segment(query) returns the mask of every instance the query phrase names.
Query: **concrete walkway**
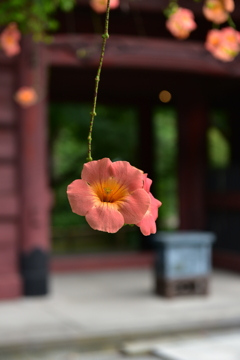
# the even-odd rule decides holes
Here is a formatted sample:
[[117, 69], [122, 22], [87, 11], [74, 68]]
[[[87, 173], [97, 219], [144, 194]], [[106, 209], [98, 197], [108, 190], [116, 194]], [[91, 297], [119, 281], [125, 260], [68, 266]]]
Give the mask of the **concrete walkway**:
[[162, 360], [168, 359], [171, 360], [240, 360], [240, 330], [236, 331], [231, 331], [220, 333], [207, 333], [197, 337], [193, 338], [173, 340], [165, 342], [159, 342], [159, 344], [156, 344], [151, 347], [150, 352], [155, 355]]
[[14, 301], [0, 302], [0, 359], [5, 359], [3, 353], [39, 347], [50, 348], [73, 345], [84, 351], [99, 349], [121, 348], [124, 342], [128, 342], [155, 337], [163, 337], [211, 329], [217, 329], [240, 328], [240, 275], [221, 272], [215, 272], [212, 278], [210, 295], [206, 297], [202, 296], [182, 297], [169, 300], [153, 295], [153, 281], [152, 272], [146, 269], [142, 270], [126, 270], [107, 272], [55, 275], [51, 276], [51, 292], [49, 296], [40, 298], [24, 298]]

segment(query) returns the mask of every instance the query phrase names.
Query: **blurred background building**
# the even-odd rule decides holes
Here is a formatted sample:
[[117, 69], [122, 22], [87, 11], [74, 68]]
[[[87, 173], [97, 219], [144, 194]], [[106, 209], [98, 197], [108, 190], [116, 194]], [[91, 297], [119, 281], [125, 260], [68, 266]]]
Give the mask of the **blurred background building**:
[[[174, 40], [165, 27], [165, 18], [162, 12], [169, 2], [162, 0], [121, 0], [120, 7], [110, 13], [110, 37], [107, 44], [100, 84], [98, 104], [93, 136], [93, 159], [108, 157], [114, 160], [125, 160], [148, 173], [153, 180], [153, 194], [164, 203], [159, 212], [158, 230], [209, 230], [217, 234], [213, 255], [214, 265], [240, 272], [240, 150], [239, 146], [240, 124], [239, 120], [240, 66], [239, 57], [231, 63], [223, 63], [213, 58], [204, 48], [206, 32], [212, 25], [202, 17], [202, 4], [181, 0], [181, 6], [191, 8], [194, 12], [198, 27], [185, 42]], [[48, 272], [119, 267], [152, 264], [152, 237], [144, 238], [139, 234], [139, 229], [127, 226], [115, 234], [107, 234], [91, 230], [83, 218], [71, 213], [66, 194], [66, 186], [79, 176], [86, 157], [87, 138], [95, 77], [101, 49], [101, 35], [104, 30], [104, 16], [92, 11], [87, 0], [78, 0], [74, 12], [57, 14], [60, 26], [49, 44], [32, 43], [28, 37], [23, 39], [21, 55], [10, 59], [0, 53], [0, 299], [26, 295], [46, 294]], [[34, 86], [40, 98], [37, 104], [27, 109], [20, 108], [14, 101], [14, 95], [19, 86]], [[233, 17], [240, 29], [240, 7], [237, 3]]]

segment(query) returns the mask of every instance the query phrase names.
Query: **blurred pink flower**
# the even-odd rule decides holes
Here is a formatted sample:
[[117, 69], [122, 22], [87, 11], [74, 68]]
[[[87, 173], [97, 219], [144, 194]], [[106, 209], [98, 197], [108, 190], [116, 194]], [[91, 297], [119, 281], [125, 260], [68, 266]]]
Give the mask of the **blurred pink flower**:
[[212, 21], [215, 23], [219, 24], [223, 23], [228, 20], [229, 14], [230, 12], [234, 11], [235, 6], [234, 1], [235, 0], [205, 0], [205, 3], [203, 7], [203, 13], [207, 20]]
[[179, 7], [168, 19], [166, 23], [166, 25], [167, 29], [171, 32], [174, 37], [181, 39], [185, 39], [190, 36], [190, 32], [194, 30], [197, 26], [194, 20], [194, 15], [192, 11], [184, 8]]
[[136, 225], [140, 227], [141, 232], [146, 236], [151, 234], [155, 234], [157, 229], [156, 228], [156, 224], [155, 222], [158, 216], [158, 208], [163, 204], [155, 198], [153, 196], [150, 192], [150, 188], [152, 183], [152, 180], [147, 177], [147, 174], [144, 174], [144, 185], [143, 187], [145, 191], [149, 194], [150, 198], [150, 203], [149, 207], [147, 211], [140, 222]]
[[[100, 13], [104, 13], [106, 11], [107, 5], [107, 0], [90, 0], [90, 5], [94, 11]], [[119, 0], [111, 0], [110, 3], [110, 8], [113, 9], [117, 8], [119, 5]]]
[[214, 57], [225, 62], [231, 61], [239, 54], [240, 48], [240, 33], [231, 27], [227, 27], [220, 30], [213, 29], [208, 32], [205, 44], [206, 49], [211, 52]]
[[143, 172], [132, 166], [127, 161], [120, 161], [112, 162], [107, 157], [103, 159], [86, 163], [83, 168], [80, 179], [74, 181], [68, 186], [67, 193], [70, 204], [73, 212], [81, 216], [85, 216], [88, 223], [93, 229], [106, 232], [113, 233], [117, 232], [124, 224], [138, 224], [142, 219], [148, 210], [151, 202], [150, 197], [143, 187]]
[[2, 32], [0, 36], [0, 40], [1, 46], [3, 50], [8, 57], [11, 57], [17, 55], [21, 51], [19, 43], [21, 36], [21, 35], [20, 31], [19, 31], [16, 23], [10, 23]]
[[35, 104], [38, 100], [38, 96], [34, 88], [25, 86], [23, 86], [16, 92], [15, 97], [14, 97], [16, 102], [23, 107], [26, 108]]

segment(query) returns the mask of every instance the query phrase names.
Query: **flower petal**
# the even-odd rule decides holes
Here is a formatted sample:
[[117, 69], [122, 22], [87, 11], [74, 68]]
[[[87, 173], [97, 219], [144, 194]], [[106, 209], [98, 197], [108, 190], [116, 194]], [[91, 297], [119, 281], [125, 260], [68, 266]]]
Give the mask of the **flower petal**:
[[19, 45], [19, 41], [21, 37], [21, 35], [20, 31], [19, 31], [16, 23], [12, 22], [3, 30], [0, 36], [0, 40], [1, 46], [7, 56], [11, 57], [18, 54], [19, 53], [21, 49]]
[[135, 167], [131, 166], [129, 162], [125, 161], [117, 161], [112, 163], [113, 177], [117, 180], [119, 184], [126, 186], [129, 192], [133, 192], [135, 190], [143, 187], [143, 172]]
[[194, 20], [194, 15], [192, 11], [184, 8], [178, 7], [178, 9], [172, 14], [171, 14], [166, 23], [166, 26], [168, 30], [172, 33], [172, 35], [180, 39], [184, 39], [188, 37], [189, 36], [191, 31], [195, 30], [197, 26]]
[[116, 233], [124, 224], [124, 219], [120, 212], [116, 209], [116, 205], [115, 207], [114, 204], [109, 203], [105, 202], [107, 203], [102, 203], [100, 206], [94, 207], [86, 214], [86, 219], [88, 223], [93, 229], [110, 233]]
[[144, 190], [148, 193], [150, 192], [150, 188], [152, 183], [152, 180], [146, 176], [149, 174], [144, 174], [143, 177], [144, 183], [144, 187], [143, 185]]
[[139, 190], [136, 190], [121, 202], [118, 206], [119, 206], [119, 210], [123, 216], [124, 218], [124, 222], [127, 224], [135, 224], [139, 222], [141, 220], [148, 209], [150, 204], [150, 198], [146, 191], [142, 189], [137, 189]]
[[153, 196], [150, 192], [149, 195], [151, 200], [150, 211], [155, 221], [158, 217], [158, 208], [163, 204], [160, 201], [153, 197]]
[[224, 4], [226, 11], [231, 12], [233, 12], [235, 8], [235, 4], [233, 0], [224, 0]]
[[89, 185], [84, 181], [80, 179], [74, 181], [68, 186], [67, 191], [67, 195], [73, 212], [79, 215], [84, 216], [85, 216], [88, 211], [94, 206], [94, 197], [93, 193], [92, 193]]
[[147, 212], [141, 221], [136, 225], [139, 226], [141, 231], [143, 235], [147, 236], [151, 234], [155, 234], [156, 232], [156, 224], [154, 219], [150, 211], [147, 211]]
[[[107, 5], [107, 0], [90, 0], [90, 5], [95, 12], [102, 13], [106, 11]], [[119, 0], [111, 0], [110, 5], [110, 9], [113, 9], [118, 7], [119, 5]]]
[[92, 185], [93, 184], [99, 182], [103, 182], [109, 179], [112, 175], [112, 163], [110, 159], [108, 158], [104, 158], [96, 161], [91, 161], [87, 163], [85, 163], [81, 174], [81, 178], [87, 182]]

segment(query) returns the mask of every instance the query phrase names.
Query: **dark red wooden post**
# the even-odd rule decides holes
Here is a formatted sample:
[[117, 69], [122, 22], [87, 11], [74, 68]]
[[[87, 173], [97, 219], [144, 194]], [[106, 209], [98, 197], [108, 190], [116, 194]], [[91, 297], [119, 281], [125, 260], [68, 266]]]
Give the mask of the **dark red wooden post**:
[[44, 56], [43, 49], [40, 45], [34, 44], [28, 39], [24, 39], [22, 47], [19, 72], [19, 86], [32, 86], [36, 88], [40, 98], [37, 104], [26, 109], [19, 107], [20, 115], [21, 151], [21, 190], [22, 194], [21, 211], [22, 234], [21, 243], [21, 267], [23, 279], [25, 295], [41, 295], [47, 293], [48, 265], [48, 258], [50, 245], [49, 226], [49, 193], [47, 181], [47, 146], [45, 100], [46, 80], [45, 68], [43, 64]]
[[19, 271], [18, 254], [19, 228], [19, 217], [20, 211], [18, 173], [18, 148], [16, 138], [16, 113], [14, 110], [14, 102], [13, 98], [14, 92], [15, 63], [9, 60], [4, 54], [0, 54], [0, 144], [0, 299], [14, 298], [22, 295], [22, 282], [21, 275]]
[[153, 137], [153, 123], [152, 118], [153, 116], [151, 103], [149, 103], [143, 100], [141, 104], [138, 106], [139, 118], [139, 147], [140, 169], [144, 171], [152, 179], [154, 175], [153, 172], [153, 165], [154, 147], [153, 142], [154, 144]]
[[[152, 104], [148, 102], [143, 100], [138, 106], [139, 130], [139, 167], [143, 172], [148, 174], [148, 177], [154, 180], [153, 159], [154, 155], [153, 126], [153, 118], [152, 120], [153, 115]], [[141, 250], [150, 250], [152, 247], [152, 236], [144, 236], [140, 233], [140, 244]], [[150, 191], [154, 193], [154, 192], [154, 181]]]
[[190, 91], [184, 91], [179, 95], [178, 112], [179, 144], [179, 155], [178, 159], [179, 173], [179, 199], [180, 221], [180, 229], [205, 229], [206, 199], [206, 189], [205, 185], [206, 177], [206, 133], [208, 122], [208, 116], [204, 100], [197, 88], [199, 82], [189, 84], [186, 88]]
[[239, 106], [238, 99], [232, 99], [232, 100], [229, 106], [230, 110], [229, 124], [230, 126], [230, 134], [231, 154], [231, 160], [232, 166], [236, 166], [238, 167], [240, 163], [240, 149], [239, 144], [240, 126], [239, 119], [238, 121], [239, 115]]

